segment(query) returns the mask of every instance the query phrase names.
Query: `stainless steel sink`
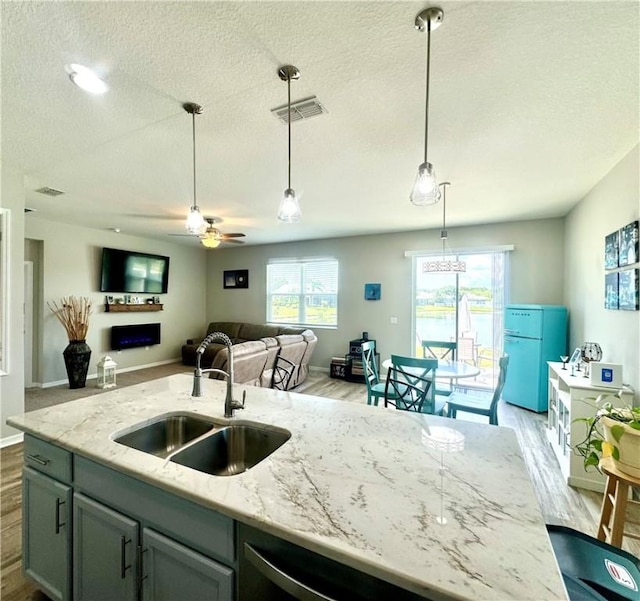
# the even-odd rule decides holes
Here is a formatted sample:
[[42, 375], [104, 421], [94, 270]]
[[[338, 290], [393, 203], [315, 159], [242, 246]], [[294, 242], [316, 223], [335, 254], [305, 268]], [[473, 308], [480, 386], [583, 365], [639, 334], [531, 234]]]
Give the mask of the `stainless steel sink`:
[[147, 424], [114, 439], [115, 442], [162, 458], [166, 458], [189, 442], [211, 431], [216, 427], [221, 427], [213, 421], [190, 414], [174, 414], [162, 416], [156, 421]]
[[286, 442], [292, 436], [288, 430], [247, 423], [227, 426], [180, 451], [171, 457], [170, 461], [216, 476], [229, 476], [242, 473], [251, 468], [271, 454]]

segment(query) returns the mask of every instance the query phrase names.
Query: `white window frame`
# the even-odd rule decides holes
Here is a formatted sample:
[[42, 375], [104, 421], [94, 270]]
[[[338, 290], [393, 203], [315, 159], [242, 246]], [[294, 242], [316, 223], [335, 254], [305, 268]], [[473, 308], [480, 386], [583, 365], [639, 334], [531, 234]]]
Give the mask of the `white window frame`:
[[[334, 257], [308, 257], [306, 258], [284, 258], [270, 259], [267, 264], [266, 277], [266, 319], [268, 323], [286, 326], [296, 326], [317, 328], [338, 329], [339, 261]], [[335, 263], [336, 292], [324, 292], [312, 293], [306, 292], [305, 270], [304, 266], [319, 263]], [[299, 293], [289, 293], [273, 294], [270, 289], [271, 285], [269, 273], [269, 268], [273, 265], [295, 265], [302, 266]], [[306, 297], [315, 296], [335, 296], [336, 316], [335, 323], [327, 323], [321, 324], [315, 323], [311, 323], [305, 320]], [[272, 312], [272, 298], [276, 296], [298, 296], [299, 300], [299, 311], [297, 321], [277, 321], [273, 319]]]

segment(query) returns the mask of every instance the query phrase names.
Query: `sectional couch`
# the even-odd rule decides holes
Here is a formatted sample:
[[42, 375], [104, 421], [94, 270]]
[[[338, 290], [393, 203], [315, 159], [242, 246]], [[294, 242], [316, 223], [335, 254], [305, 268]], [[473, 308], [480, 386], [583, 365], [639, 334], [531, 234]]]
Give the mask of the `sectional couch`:
[[[234, 382], [264, 387], [273, 387], [275, 374], [277, 383], [282, 380], [281, 374], [285, 373], [283, 389], [291, 389], [305, 381], [309, 371], [309, 362], [318, 339], [312, 330], [295, 327], [253, 324], [242, 322], [210, 322], [206, 334], [217, 331], [222, 332], [230, 338], [233, 344], [234, 372]], [[202, 357], [201, 364], [203, 368], [212, 367], [228, 371], [228, 351], [225, 345], [214, 342], [209, 344]], [[184, 365], [195, 365], [197, 349], [203, 338], [187, 340], [182, 347], [182, 360]], [[216, 373], [210, 376], [220, 378]]]

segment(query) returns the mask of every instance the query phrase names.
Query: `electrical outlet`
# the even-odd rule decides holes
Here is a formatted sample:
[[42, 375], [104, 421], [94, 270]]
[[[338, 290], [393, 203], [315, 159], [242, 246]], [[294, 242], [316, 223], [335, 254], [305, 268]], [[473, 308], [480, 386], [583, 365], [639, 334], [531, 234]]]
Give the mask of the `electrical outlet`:
[[390, 319], [390, 323], [393, 324], [397, 324], [398, 322], [398, 318], [394, 316], [391, 316]]

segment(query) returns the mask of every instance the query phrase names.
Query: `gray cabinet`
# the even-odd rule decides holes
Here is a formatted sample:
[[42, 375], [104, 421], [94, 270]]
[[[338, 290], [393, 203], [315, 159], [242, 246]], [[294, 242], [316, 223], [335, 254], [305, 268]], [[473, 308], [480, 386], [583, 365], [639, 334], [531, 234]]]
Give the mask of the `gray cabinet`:
[[137, 522], [94, 501], [77, 492], [74, 496], [74, 526], [73, 545], [74, 567], [73, 576], [75, 601], [111, 601], [115, 599], [122, 601], [136, 601], [138, 589], [138, 534], [139, 528]]
[[29, 467], [25, 467], [23, 473], [23, 568], [26, 575], [30, 578], [54, 601], [71, 601], [71, 559], [72, 491], [71, 487], [36, 471]]
[[220, 601], [233, 599], [233, 570], [222, 565], [152, 530], [145, 528], [143, 532], [143, 556], [142, 597], [143, 601], [202, 601]]

